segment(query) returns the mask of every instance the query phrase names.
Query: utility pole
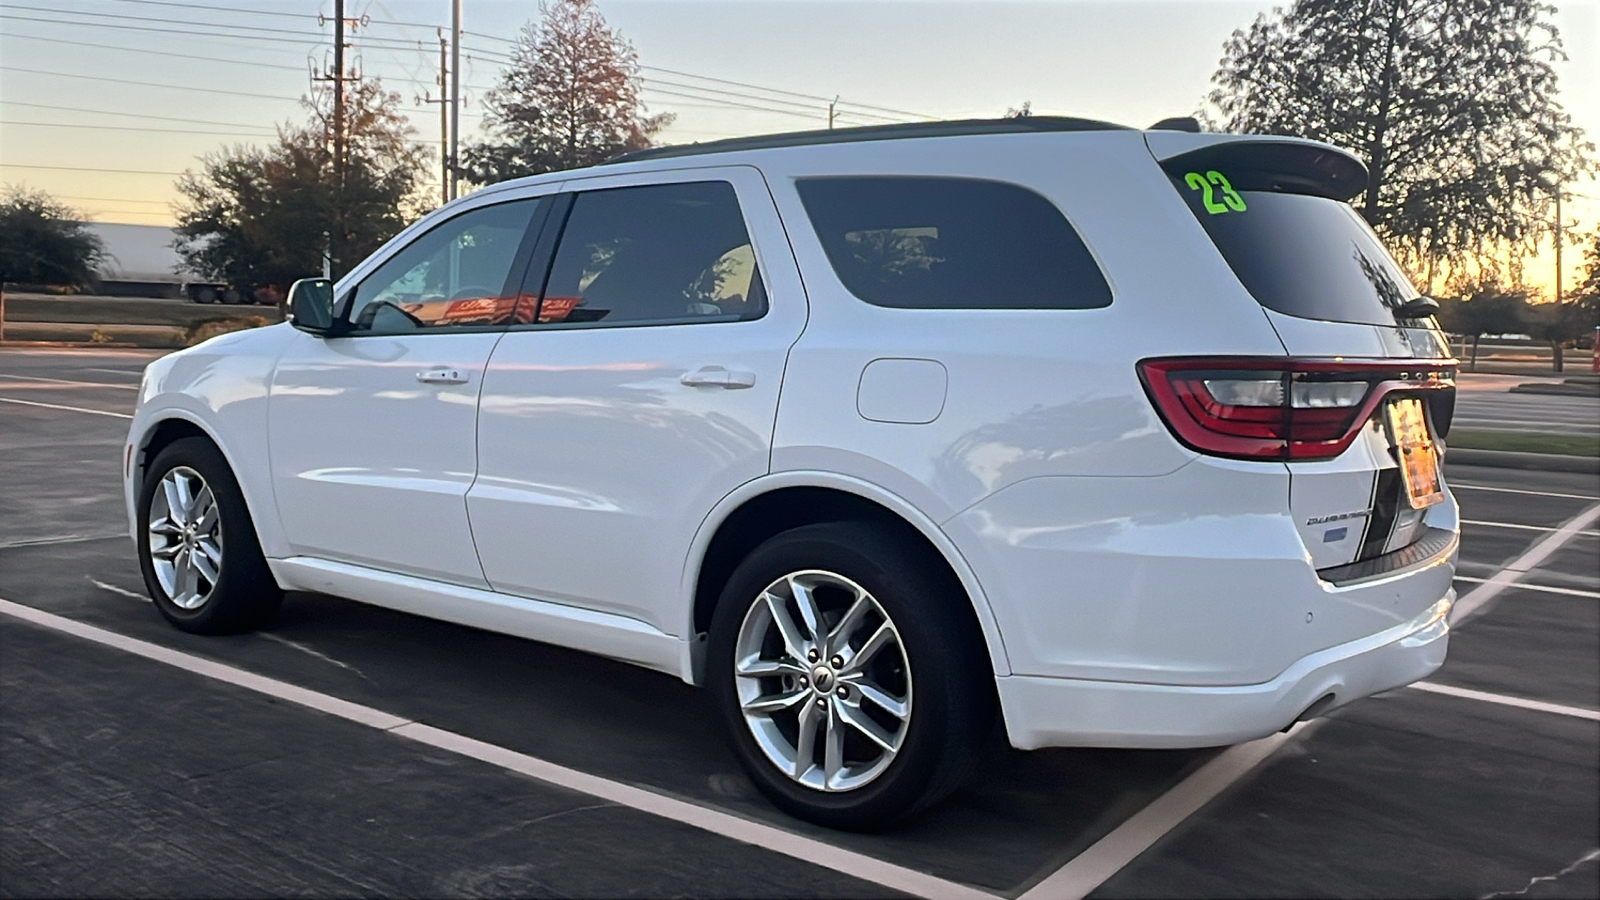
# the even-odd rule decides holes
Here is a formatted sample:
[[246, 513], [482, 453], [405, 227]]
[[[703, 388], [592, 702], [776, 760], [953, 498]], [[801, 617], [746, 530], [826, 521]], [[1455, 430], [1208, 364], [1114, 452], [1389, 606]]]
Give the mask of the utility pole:
[[457, 195], [459, 182], [459, 113], [461, 100], [460, 91], [460, 58], [462, 31], [462, 0], [453, 0], [452, 9], [452, 29], [450, 79], [449, 175], [448, 197], [453, 200]]
[[1562, 231], [1561, 204], [1561, 190], [1558, 184], [1555, 194], [1555, 227], [1554, 231], [1555, 243], [1555, 302], [1559, 305], [1562, 299]]
[[[332, 120], [332, 159], [335, 181], [334, 220], [332, 230], [328, 233], [325, 254], [332, 261], [333, 275], [342, 274], [343, 247], [345, 235], [345, 193], [347, 181], [348, 133], [344, 84], [348, 75], [345, 65], [345, 28], [347, 21], [344, 12], [344, 0], [335, 0], [333, 61], [331, 69], [311, 76], [314, 82], [332, 82], [334, 98]], [[347, 22], [354, 30], [359, 20], [352, 19]]]
[[344, 0], [334, 0], [334, 72], [333, 76], [334, 96], [334, 163], [336, 186], [334, 233], [330, 245], [330, 254], [335, 267], [341, 268], [345, 227], [344, 221], [346, 180], [345, 175], [345, 152], [344, 65]]
[[834, 99], [828, 103], [828, 130], [833, 130], [834, 126], [836, 108], [839, 98], [838, 94]]
[[448, 52], [450, 46], [441, 27], [438, 31], [440, 48], [438, 84], [441, 92], [440, 98], [435, 99], [424, 95], [419, 102], [439, 104], [440, 114], [441, 140], [441, 203], [447, 203], [451, 198], [451, 175], [452, 169], [449, 112], [450, 102], [447, 96], [448, 74], [450, 70]]

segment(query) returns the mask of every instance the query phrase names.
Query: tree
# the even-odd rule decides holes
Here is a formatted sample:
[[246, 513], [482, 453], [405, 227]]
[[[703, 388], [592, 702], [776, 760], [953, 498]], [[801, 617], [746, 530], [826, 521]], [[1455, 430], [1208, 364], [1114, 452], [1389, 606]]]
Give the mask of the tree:
[[1528, 297], [1524, 289], [1506, 287], [1493, 280], [1467, 287], [1460, 297], [1441, 298], [1441, 309], [1438, 317], [1442, 327], [1449, 333], [1464, 335], [1472, 339], [1468, 370], [1475, 371], [1479, 340], [1483, 334], [1500, 334], [1517, 332], [1523, 325]]
[[1552, 371], [1559, 373], [1564, 371], [1564, 349], [1565, 345], [1596, 325], [1588, 310], [1575, 303], [1546, 302], [1527, 306], [1523, 312], [1522, 329], [1531, 336], [1547, 342], [1552, 350]]
[[20, 186], [8, 186], [0, 197], [0, 282], [81, 286], [95, 279], [97, 266], [104, 254], [101, 239], [87, 228], [80, 213], [42, 191], [33, 191]]
[[1598, 228], [1584, 240], [1584, 272], [1579, 281], [1572, 289], [1569, 296], [1569, 301], [1586, 310], [1592, 325], [1600, 325], [1600, 228]]
[[594, 164], [616, 154], [650, 147], [652, 137], [673, 120], [671, 114], [644, 115], [637, 53], [632, 45], [609, 28], [591, 0], [553, 0], [540, 3], [540, 21], [526, 23], [512, 52], [513, 62], [486, 98], [488, 139], [463, 149], [463, 177], [480, 184]]
[[1367, 188], [1357, 205], [1367, 220], [1411, 263], [1452, 262], [1490, 246], [1526, 246], [1547, 228], [1553, 186], [1593, 168], [1592, 147], [1556, 100], [1556, 78], [1551, 62], [1565, 57], [1558, 34], [1543, 18], [1553, 9], [1535, 0], [1301, 0], [1288, 9], [1258, 16], [1248, 29], [1234, 31], [1213, 81], [1208, 119], [1229, 131], [1282, 134], [1313, 138], [1353, 149], [1364, 156], [1371, 172]]
[[399, 110], [400, 96], [384, 90], [376, 80], [355, 81], [346, 91], [346, 157], [342, 187], [334, 160], [332, 98], [325, 90], [303, 101], [311, 116], [307, 125], [281, 125], [277, 140], [267, 147], [237, 146], [203, 157], [201, 172], [186, 172], [177, 185], [184, 198], [178, 212], [178, 251], [189, 266], [209, 278], [241, 285], [272, 286], [279, 294], [294, 279], [322, 274], [324, 254], [332, 244], [341, 250], [330, 266], [337, 278], [424, 211], [428, 151], [413, 140], [414, 132]]

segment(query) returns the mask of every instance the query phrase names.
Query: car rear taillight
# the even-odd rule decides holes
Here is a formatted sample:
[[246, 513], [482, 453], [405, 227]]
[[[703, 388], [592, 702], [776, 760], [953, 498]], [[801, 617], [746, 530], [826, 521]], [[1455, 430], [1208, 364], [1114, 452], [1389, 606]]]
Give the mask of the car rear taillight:
[[1139, 374], [1152, 401], [1173, 434], [1185, 445], [1208, 455], [1257, 460], [1307, 460], [1332, 458], [1346, 450], [1384, 399], [1397, 391], [1431, 398], [1431, 392], [1453, 389], [1455, 361], [1360, 362], [1272, 357], [1191, 357], [1150, 359], [1138, 363]]

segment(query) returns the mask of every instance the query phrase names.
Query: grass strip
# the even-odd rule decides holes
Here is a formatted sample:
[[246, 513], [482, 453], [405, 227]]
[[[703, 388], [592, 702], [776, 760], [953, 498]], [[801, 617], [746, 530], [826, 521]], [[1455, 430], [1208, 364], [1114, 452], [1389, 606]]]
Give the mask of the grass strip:
[[1560, 434], [1452, 429], [1447, 440], [1449, 447], [1472, 449], [1600, 457], [1600, 436], [1592, 435]]

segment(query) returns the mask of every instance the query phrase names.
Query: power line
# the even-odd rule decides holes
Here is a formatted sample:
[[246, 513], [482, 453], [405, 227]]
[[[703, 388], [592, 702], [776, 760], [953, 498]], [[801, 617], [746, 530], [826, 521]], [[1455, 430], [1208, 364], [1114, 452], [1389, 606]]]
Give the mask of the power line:
[[127, 203], [142, 204], [170, 205], [174, 201], [160, 200], [144, 200], [128, 198], [108, 198], [67, 195], [53, 195], [60, 199], [94, 202]]
[[69, 123], [33, 122], [10, 120], [0, 120], [0, 125], [86, 129], [127, 131], [163, 134], [186, 134], [261, 138], [269, 135], [224, 131], [156, 128], [133, 126], [100, 125]]
[[55, 72], [18, 67], [0, 65], [0, 70], [64, 78], [71, 78], [137, 86], [192, 91], [264, 99], [297, 101], [299, 97], [290, 97], [282, 95], [270, 95], [185, 85], [177, 85], [137, 81], [125, 79]]
[[[0, 13], [0, 19], [82, 27], [183, 35], [223, 39], [246, 40], [253, 42], [286, 43], [304, 47], [308, 44], [319, 45], [327, 39], [321, 32], [275, 29], [264, 29], [251, 26], [239, 26], [208, 24], [211, 28], [230, 28], [247, 33], [233, 33], [147, 26], [125, 25], [23, 16], [7, 13]], [[383, 42], [388, 46], [409, 49], [420, 48], [421, 42], [387, 38], [365, 37], [366, 42]], [[262, 31], [301, 36], [297, 38], [275, 37], [269, 34], [249, 33]], [[141, 19], [137, 17], [122, 17], [142, 21], [168, 21], [159, 19]]]
[[125, 112], [26, 102], [0, 98], [0, 105], [9, 105], [69, 112], [108, 115], [145, 119], [241, 128], [257, 128], [269, 131], [275, 130], [271, 126], [250, 125], [235, 123]]
[[[723, 106], [787, 115], [816, 120], [825, 120], [827, 116], [819, 114], [810, 114], [794, 110], [765, 107], [731, 101], [720, 101]], [[653, 88], [646, 86], [643, 91], [666, 96], [671, 96], [697, 100], [703, 100], [712, 99], [696, 95], [677, 92], [660, 88]]]
[[116, 0], [116, 2], [155, 6], [170, 7], [218, 12], [226, 12], [283, 17], [288, 18], [310, 18], [304, 14], [283, 12], [274, 10], [264, 10], [175, 2], [171, 0]]
[[50, 165], [34, 165], [5, 162], [0, 164], [0, 168], [15, 168], [45, 170], [71, 171], [145, 175], [180, 176], [186, 173], [164, 171], [123, 169], [92, 167], [85, 167]]
[[[22, 34], [8, 31], [2, 37], [42, 41], [58, 45], [69, 45], [89, 48], [122, 51], [162, 57], [168, 59], [173, 58], [170, 52], [145, 48], [90, 42], [77, 41], [42, 35]], [[306, 66], [295, 66], [250, 60], [211, 57], [200, 60], [209, 65], [218, 63], [249, 66], [255, 68], [269, 68], [289, 71], [302, 72], [306, 71]]]
[[[832, 102], [834, 98], [769, 87], [750, 83], [708, 76], [655, 66], [641, 65], [639, 69], [758, 91], [826, 103]], [[937, 118], [921, 113], [843, 100], [838, 100], [838, 107], [846, 106], [920, 119]], [[463, 32], [474, 36], [516, 45], [517, 41], [476, 32]], [[480, 50], [482, 54], [498, 56], [508, 62], [513, 61], [509, 55], [498, 51]], [[770, 102], [784, 102], [771, 98], [756, 98]], [[709, 88], [698, 88], [704, 90], [714, 90]]]
[[[44, 7], [0, 2], [0, 9], [13, 9], [36, 13], [45, 13], [53, 15], [64, 15], [81, 16], [99, 19], [166, 24], [173, 24], [172, 18], [138, 16], [115, 13], [108, 13], [67, 9], [56, 7]], [[246, 31], [282, 34], [305, 34], [302, 31], [251, 25], [241, 25], [219, 22], [197, 22], [188, 23], [211, 28], [222, 28]], [[91, 23], [75, 22], [71, 24], [87, 25]]]

